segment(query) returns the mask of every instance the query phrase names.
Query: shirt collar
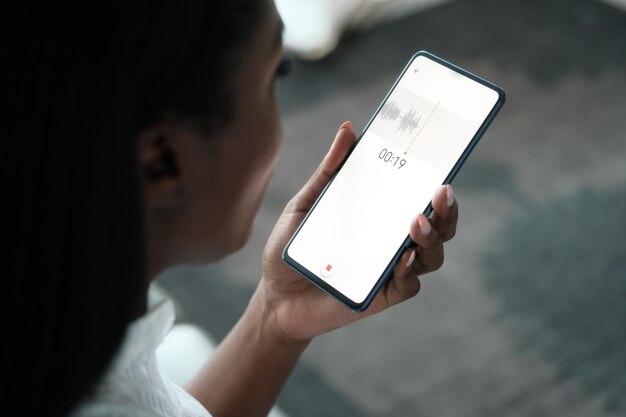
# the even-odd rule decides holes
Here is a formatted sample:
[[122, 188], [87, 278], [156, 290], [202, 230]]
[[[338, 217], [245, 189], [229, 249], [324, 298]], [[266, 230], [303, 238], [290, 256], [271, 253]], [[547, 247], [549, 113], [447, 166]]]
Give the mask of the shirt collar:
[[145, 314], [134, 321], [127, 328], [125, 337], [115, 360], [112, 366], [113, 368], [126, 367], [144, 357], [150, 356], [155, 354], [156, 350], [170, 330], [173, 324], [175, 316], [175, 312], [173, 304], [169, 298], [161, 301], [153, 307]]

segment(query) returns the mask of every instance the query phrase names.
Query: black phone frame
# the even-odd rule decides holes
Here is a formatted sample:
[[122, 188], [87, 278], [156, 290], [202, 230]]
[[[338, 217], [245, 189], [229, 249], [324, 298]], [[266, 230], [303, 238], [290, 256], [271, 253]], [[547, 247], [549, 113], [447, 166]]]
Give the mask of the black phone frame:
[[[481, 84], [495, 91], [498, 95], [498, 99], [491, 110], [446, 178], [442, 185], [451, 183], [471, 153], [482, 136], [502, 107], [506, 99], [506, 95], [503, 89], [496, 85], [429, 52], [423, 50], [414, 54], [392, 86], [348, 153], [328, 182], [305, 217], [284, 248], [282, 254], [283, 261], [289, 266], [319, 288], [355, 312], [362, 312], [366, 310], [380, 290], [393, 274], [393, 269], [406, 249], [417, 246], [408, 235], [395, 254], [365, 299], [358, 304], [340, 292], [296, 261], [288, 253], [289, 248], [303, 226], [347, 160], [386, 102], [415, 59], [421, 56], [425, 57]], [[430, 202], [424, 211], [425, 216], [431, 215], [432, 207]]]

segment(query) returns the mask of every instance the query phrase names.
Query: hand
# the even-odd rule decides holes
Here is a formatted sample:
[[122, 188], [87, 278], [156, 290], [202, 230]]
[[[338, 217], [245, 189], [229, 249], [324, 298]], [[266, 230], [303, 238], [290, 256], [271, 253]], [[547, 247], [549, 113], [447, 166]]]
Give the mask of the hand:
[[419, 250], [407, 249], [400, 259], [394, 270], [393, 276], [379, 292], [368, 309], [363, 314], [356, 314], [323, 292], [286, 265], [281, 258], [283, 249], [313, 204], [356, 140], [351, 123], [347, 122], [342, 125], [329, 151], [316, 171], [302, 189], [287, 205], [268, 240], [263, 256], [263, 278], [255, 295], [273, 313], [269, 315], [276, 322], [271, 325], [283, 339], [292, 342], [305, 342], [318, 335], [343, 326], [369, 315], [377, 313], [414, 296], [419, 292], [420, 282], [417, 276], [436, 270], [443, 264], [443, 242], [451, 239], [455, 234], [459, 208], [449, 186], [442, 186], [436, 193], [432, 201], [434, 211], [430, 220], [421, 213], [415, 217], [410, 227], [410, 237], [418, 246]]

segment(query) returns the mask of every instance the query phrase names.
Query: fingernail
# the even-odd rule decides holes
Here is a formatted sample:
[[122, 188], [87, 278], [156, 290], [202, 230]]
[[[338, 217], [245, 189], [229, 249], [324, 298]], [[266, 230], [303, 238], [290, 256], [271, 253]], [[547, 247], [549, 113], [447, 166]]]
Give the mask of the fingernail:
[[341, 125], [340, 130], [345, 128], [350, 129], [352, 129], [353, 126], [351, 121], [346, 121]]
[[412, 249], [411, 254], [406, 264], [407, 269], [408, 268], [411, 267], [415, 259], [415, 251], [413, 250]]
[[448, 207], [452, 207], [454, 204], [455, 199], [453, 191], [451, 186], [449, 185], [447, 185], [446, 193], [447, 197], [447, 205]]
[[432, 227], [429, 221], [424, 214], [420, 214], [418, 217], [418, 223], [421, 231], [424, 236], [428, 236], [431, 232], [432, 231]]

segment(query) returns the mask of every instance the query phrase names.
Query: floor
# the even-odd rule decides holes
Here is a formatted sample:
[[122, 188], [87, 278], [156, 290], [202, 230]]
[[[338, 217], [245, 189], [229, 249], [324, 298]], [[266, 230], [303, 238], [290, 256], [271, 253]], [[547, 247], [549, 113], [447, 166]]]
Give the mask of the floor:
[[441, 270], [422, 279], [422, 291], [415, 299], [384, 313], [322, 337], [312, 343], [278, 401], [290, 416], [626, 416], [626, 172], [626, 12], [610, 5], [592, 0], [460, 0], [442, 5], [350, 37], [325, 61], [298, 64], [293, 75], [278, 86], [284, 117], [285, 143], [282, 157], [259, 214], [251, 241], [242, 251], [217, 264], [199, 268], [180, 268], [164, 275], [159, 282], [176, 300], [180, 320], [199, 324], [218, 339], [224, 336], [242, 311], [260, 276], [260, 257], [264, 243], [285, 203], [304, 183], [326, 151], [340, 122], [351, 119], [357, 129], [363, 127], [411, 54], [424, 48], [501, 85], [507, 92], [507, 103], [453, 184], [462, 210], [458, 234], [446, 247], [446, 262]]

